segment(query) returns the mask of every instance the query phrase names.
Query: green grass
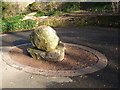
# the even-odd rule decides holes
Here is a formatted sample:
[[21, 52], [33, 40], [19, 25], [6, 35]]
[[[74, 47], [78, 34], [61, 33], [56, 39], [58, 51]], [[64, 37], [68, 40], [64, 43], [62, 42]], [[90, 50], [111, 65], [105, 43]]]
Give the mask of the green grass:
[[20, 30], [31, 29], [35, 27], [36, 26], [36, 22], [32, 20], [26, 20], [22, 21], [22, 17], [23, 19], [24, 15], [16, 15], [18, 16], [14, 16], [6, 19], [2, 19], [2, 30], [3, 34], [5, 32], [15, 31]]

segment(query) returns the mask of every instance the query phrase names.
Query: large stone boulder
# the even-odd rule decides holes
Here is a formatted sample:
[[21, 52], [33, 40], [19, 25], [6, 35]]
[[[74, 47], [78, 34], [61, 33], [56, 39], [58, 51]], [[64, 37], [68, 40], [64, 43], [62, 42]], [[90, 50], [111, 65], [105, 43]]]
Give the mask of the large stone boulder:
[[43, 26], [40, 26], [33, 31], [30, 35], [30, 39], [33, 47], [27, 49], [27, 50], [32, 57], [37, 60], [41, 60], [56, 61], [60, 61], [64, 59], [65, 50], [65, 46], [63, 42], [60, 41], [58, 36], [57, 35], [55, 30], [49, 26], [41, 25]]
[[37, 60], [41, 60], [54, 61], [62, 61], [64, 58], [64, 54], [65, 50], [64, 43], [60, 42], [59, 43], [56, 49], [53, 50], [48, 52], [36, 49], [37, 48], [28, 48], [27, 50], [33, 58]]
[[54, 50], [57, 46], [59, 41], [59, 37], [57, 35], [55, 30], [49, 26], [41, 25], [43, 26], [40, 26], [33, 31], [30, 36], [31, 42], [33, 46], [41, 50], [46, 51], [50, 51]]

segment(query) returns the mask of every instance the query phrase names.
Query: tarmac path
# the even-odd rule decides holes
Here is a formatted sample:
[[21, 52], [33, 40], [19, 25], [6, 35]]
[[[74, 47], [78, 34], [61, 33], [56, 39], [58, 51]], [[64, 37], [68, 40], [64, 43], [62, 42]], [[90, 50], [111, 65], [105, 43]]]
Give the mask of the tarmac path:
[[[106, 56], [108, 60], [108, 65], [103, 69], [93, 73], [81, 76], [69, 77], [48, 77], [40, 75], [36, 75], [24, 72], [23, 72], [12, 67], [11, 67], [1, 60], [0, 60], [2, 63], [2, 70], [0, 70], [2, 74], [2, 82], [0, 82], [3, 89], [4, 88], [117, 88], [118, 86], [118, 42], [118, 30], [117, 28], [113, 28], [93, 27], [80, 27], [78, 28], [72, 27], [70, 28], [55, 28], [55, 29], [61, 40], [62, 41], [68, 43], [78, 44], [87, 46], [99, 51], [100, 52]], [[32, 31], [31, 29], [30, 31], [26, 31], [9, 33], [4, 35], [0, 35], [1, 38], [2, 36], [2, 44], [0, 43], [2, 47], [8, 46], [12, 46], [21, 44], [29, 42], [29, 35]]]

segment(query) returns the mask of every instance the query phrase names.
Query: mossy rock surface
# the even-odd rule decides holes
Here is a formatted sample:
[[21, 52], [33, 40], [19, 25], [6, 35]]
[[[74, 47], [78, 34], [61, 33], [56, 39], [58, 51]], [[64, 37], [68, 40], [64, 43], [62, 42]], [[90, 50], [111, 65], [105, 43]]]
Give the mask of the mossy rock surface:
[[37, 60], [41, 60], [54, 61], [62, 61], [64, 58], [65, 52], [65, 48], [64, 43], [62, 43], [60, 42], [56, 49], [53, 50], [48, 52], [36, 49], [37, 48], [28, 48], [27, 50], [33, 58]]
[[38, 49], [45, 51], [51, 51], [55, 49], [56, 49], [57, 46], [59, 41], [59, 37], [57, 35], [55, 30], [49, 26], [47, 26], [43, 25], [38, 27], [31, 33], [30, 38], [32, 45]]

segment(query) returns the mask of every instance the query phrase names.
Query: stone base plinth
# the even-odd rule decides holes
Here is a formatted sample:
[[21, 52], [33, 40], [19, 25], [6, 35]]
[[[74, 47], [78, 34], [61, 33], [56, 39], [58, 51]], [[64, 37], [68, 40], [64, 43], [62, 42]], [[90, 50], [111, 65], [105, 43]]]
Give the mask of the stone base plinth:
[[41, 50], [40, 50], [36, 48], [28, 48], [27, 50], [33, 58], [37, 60], [41, 60], [54, 61], [62, 61], [64, 58], [65, 50], [64, 43], [59, 43], [59, 44], [56, 49], [48, 52]]

